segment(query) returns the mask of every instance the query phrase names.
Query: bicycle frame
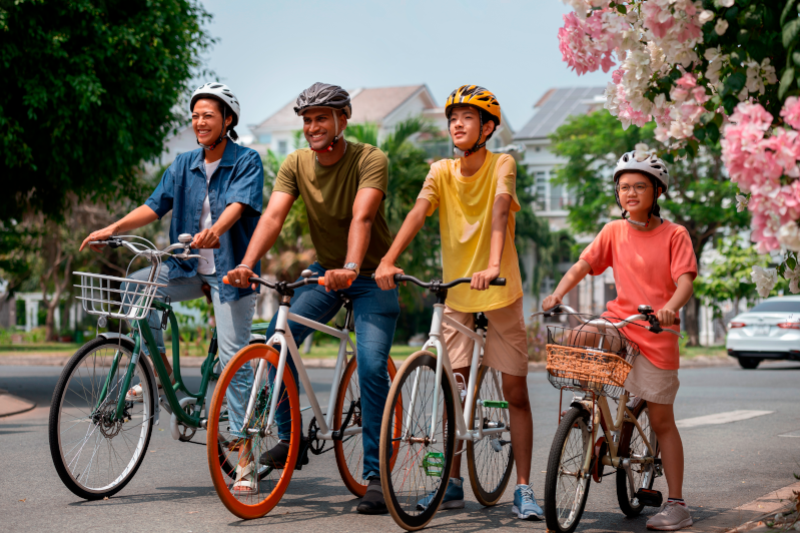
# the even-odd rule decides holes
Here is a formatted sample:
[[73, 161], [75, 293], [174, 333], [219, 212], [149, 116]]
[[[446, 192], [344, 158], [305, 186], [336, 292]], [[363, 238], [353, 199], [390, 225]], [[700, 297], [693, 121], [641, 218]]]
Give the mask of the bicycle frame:
[[[278, 391], [284, 374], [288, 355], [292, 357], [300, 380], [308, 397], [311, 409], [320, 428], [315, 437], [322, 440], [337, 440], [347, 436], [360, 433], [361, 427], [351, 427], [334, 436], [332, 425], [336, 398], [339, 387], [349, 356], [356, 357], [356, 346], [350, 338], [351, 311], [349, 309], [343, 329], [337, 329], [290, 312], [288, 298], [281, 302], [276, 320], [275, 334], [266, 341], [268, 346], [280, 345], [280, 353], [273, 386]], [[339, 349], [336, 361], [333, 380], [328, 404], [327, 413], [323, 415], [320, 405], [312, 386], [295, 341], [288, 326], [290, 320], [339, 339]], [[245, 415], [245, 427], [250, 426], [261, 381], [267, 379], [266, 361], [260, 360], [257, 367], [253, 388], [250, 395]], [[270, 407], [266, 427], [272, 427], [274, 420], [279, 394], [273, 394], [270, 400]]]
[[[436, 360], [435, 383], [440, 383], [443, 373], [448, 377], [452, 391], [458, 390], [447, 349], [442, 337], [442, 322], [446, 322], [458, 331], [473, 340], [473, 351], [467, 388], [467, 392], [463, 409], [460, 401], [455, 402], [456, 439], [476, 442], [482, 440], [486, 436], [503, 432], [509, 429], [505, 426], [484, 429], [481, 423], [477, 429], [468, 429], [469, 415], [473, 412], [476, 400], [475, 395], [475, 385], [485, 342], [485, 333], [483, 329], [473, 331], [444, 314], [445, 305], [441, 303], [435, 303], [429, 338], [422, 347], [422, 351], [431, 348], [436, 350], [437, 355]], [[417, 372], [412, 388], [408, 417], [404, 424], [403, 437], [411, 423], [410, 417], [414, 409], [419, 381], [419, 372]], [[439, 401], [439, 388], [435, 387], [432, 405], [432, 412], [437, 413]], [[430, 434], [435, 435], [437, 421], [434, 415], [431, 420]], [[500, 390], [500, 384], [496, 384]]]

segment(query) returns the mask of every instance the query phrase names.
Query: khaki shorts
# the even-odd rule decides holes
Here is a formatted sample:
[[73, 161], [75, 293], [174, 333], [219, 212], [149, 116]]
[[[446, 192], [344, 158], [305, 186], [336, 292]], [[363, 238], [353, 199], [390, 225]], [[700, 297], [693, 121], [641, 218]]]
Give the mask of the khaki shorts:
[[[528, 372], [527, 342], [523, 311], [522, 297], [509, 306], [484, 313], [488, 320], [488, 326], [482, 364], [507, 374], [518, 376], [526, 376]], [[453, 370], [470, 366], [473, 352], [474, 341], [443, 321], [443, 328], [444, 339]], [[474, 313], [464, 313], [445, 307], [445, 316], [464, 325], [471, 330], [474, 326]]]
[[665, 370], [657, 367], [643, 355], [639, 355], [635, 360], [632, 368], [625, 382], [625, 389], [632, 395], [653, 403], [673, 405], [679, 388], [678, 370]]

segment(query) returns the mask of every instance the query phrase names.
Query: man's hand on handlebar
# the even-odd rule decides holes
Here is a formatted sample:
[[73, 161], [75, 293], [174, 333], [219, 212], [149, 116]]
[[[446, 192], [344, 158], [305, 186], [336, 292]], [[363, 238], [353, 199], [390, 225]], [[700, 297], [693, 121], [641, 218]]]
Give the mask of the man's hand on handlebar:
[[672, 310], [667, 308], [663, 308], [655, 313], [656, 317], [658, 320], [659, 324], [662, 328], [667, 327], [673, 326], [675, 323], [676, 312]]
[[555, 294], [551, 294], [544, 299], [542, 303], [542, 307], [543, 311], [547, 311], [558, 305], [562, 304], [562, 297]]
[[[89, 242], [96, 241], [104, 241], [114, 236], [115, 232], [115, 226], [113, 224], [105, 228], [92, 232], [82, 243], [79, 249], [80, 252], [86, 247]], [[96, 252], [100, 252], [102, 249], [102, 245], [93, 244], [89, 247]]]
[[357, 277], [358, 276], [355, 271], [347, 269], [334, 269], [326, 271], [324, 284], [327, 292], [340, 290], [348, 288]]
[[378, 267], [375, 273], [374, 278], [378, 286], [383, 290], [390, 290], [396, 288], [396, 284], [394, 280], [395, 275], [403, 275], [404, 271], [391, 263], [385, 262], [381, 262]]
[[201, 231], [195, 235], [191, 244], [190, 247], [196, 249], [215, 249], [220, 247], [219, 238], [214, 231], [212, 227]]
[[476, 290], [487, 290], [490, 286], [490, 282], [499, 277], [500, 271], [499, 267], [491, 267], [483, 271], [475, 272], [472, 276], [472, 280], [470, 286], [471, 289]]
[[[248, 288], [250, 278], [256, 276], [251, 269], [243, 265], [240, 265], [232, 270], [228, 271], [227, 276], [229, 284], [232, 286], [243, 289]], [[256, 284], [252, 283], [252, 288], [256, 289]]]

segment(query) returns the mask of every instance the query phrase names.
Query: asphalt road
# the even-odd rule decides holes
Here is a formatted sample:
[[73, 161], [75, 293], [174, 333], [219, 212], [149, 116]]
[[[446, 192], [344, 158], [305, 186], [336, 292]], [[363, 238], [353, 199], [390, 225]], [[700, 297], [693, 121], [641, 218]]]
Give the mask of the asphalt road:
[[[211, 484], [203, 446], [172, 441], [165, 416], [155, 430], [144, 464], [129, 485], [110, 501], [82, 502], [63, 486], [52, 465], [47, 440], [47, 420], [50, 398], [61, 368], [0, 366], [0, 388], [36, 402], [39, 407], [28, 413], [0, 420], [0, 531], [119, 531], [127, 533], [150, 531], [202, 532], [229, 529], [292, 532], [341, 532], [402, 531], [389, 516], [368, 517], [355, 514], [357, 503], [340, 481], [332, 453], [311, 458], [311, 464], [295, 474], [284, 500], [265, 518], [245, 522], [230, 514], [220, 503]], [[681, 387], [675, 407], [678, 420], [739, 410], [764, 410], [770, 414], [735, 422], [681, 429], [686, 452], [686, 478], [684, 492], [699, 531], [714, 531], [720, 514], [796, 481], [791, 474], [800, 472], [800, 438], [778, 436], [800, 430], [800, 364], [774, 363], [750, 372], [731, 367], [681, 370]], [[546, 530], [543, 523], [518, 521], [510, 515], [512, 494], [510, 487], [501, 503], [492, 508], [482, 508], [467, 488], [467, 504], [464, 510], [440, 512], [428, 528], [433, 531]], [[533, 484], [537, 498], [543, 498], [544, 468], [557, 421], [558, 392], [550, 386], [544, 373], [532, 373], [527, 380], [534, 410], [535, 437], [533, 463]], [[593, 484], [579, 531], [645, 531], [645, 516], [627, 520], [619, 510], [611, 476], [599, 485]], [[324, 406], [328, 394], [331, 370], [309, 370], [314, 386]], [[191, 386], [199, 382], [197, 370], [186, 370]], [[661, 477], [655, 486], [664, 492], [666, 484]], [[742, 521], [751, 517], [742, 513]]]

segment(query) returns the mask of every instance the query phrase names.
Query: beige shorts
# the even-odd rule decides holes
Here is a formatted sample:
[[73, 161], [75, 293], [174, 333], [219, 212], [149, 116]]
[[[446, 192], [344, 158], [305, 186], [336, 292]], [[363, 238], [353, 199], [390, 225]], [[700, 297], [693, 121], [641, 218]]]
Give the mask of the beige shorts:
[[632, 395], [653, 403], [673, 405], [679, 388], [678, 370], [665, 370], [657, 367], [643, 355], [639, 355], [635, 360], [632, 369], [625, 382], [625, 388]]
[[[527, 343], [522, 301], [522, 297], [509, 306], [484, 313], [488, 320], [488, 326], [482, 364], [507, 374], [518, 376], [526, 376], [528, 372], [528, 364]], [[468, 367], [471, 363], [474, 341], [443, 321], [443, 328], [444, 339], [453, 369]], [[474, 325], [474, 313], [465, 313], [445, 307], [445, 315], [472, 330]]]

